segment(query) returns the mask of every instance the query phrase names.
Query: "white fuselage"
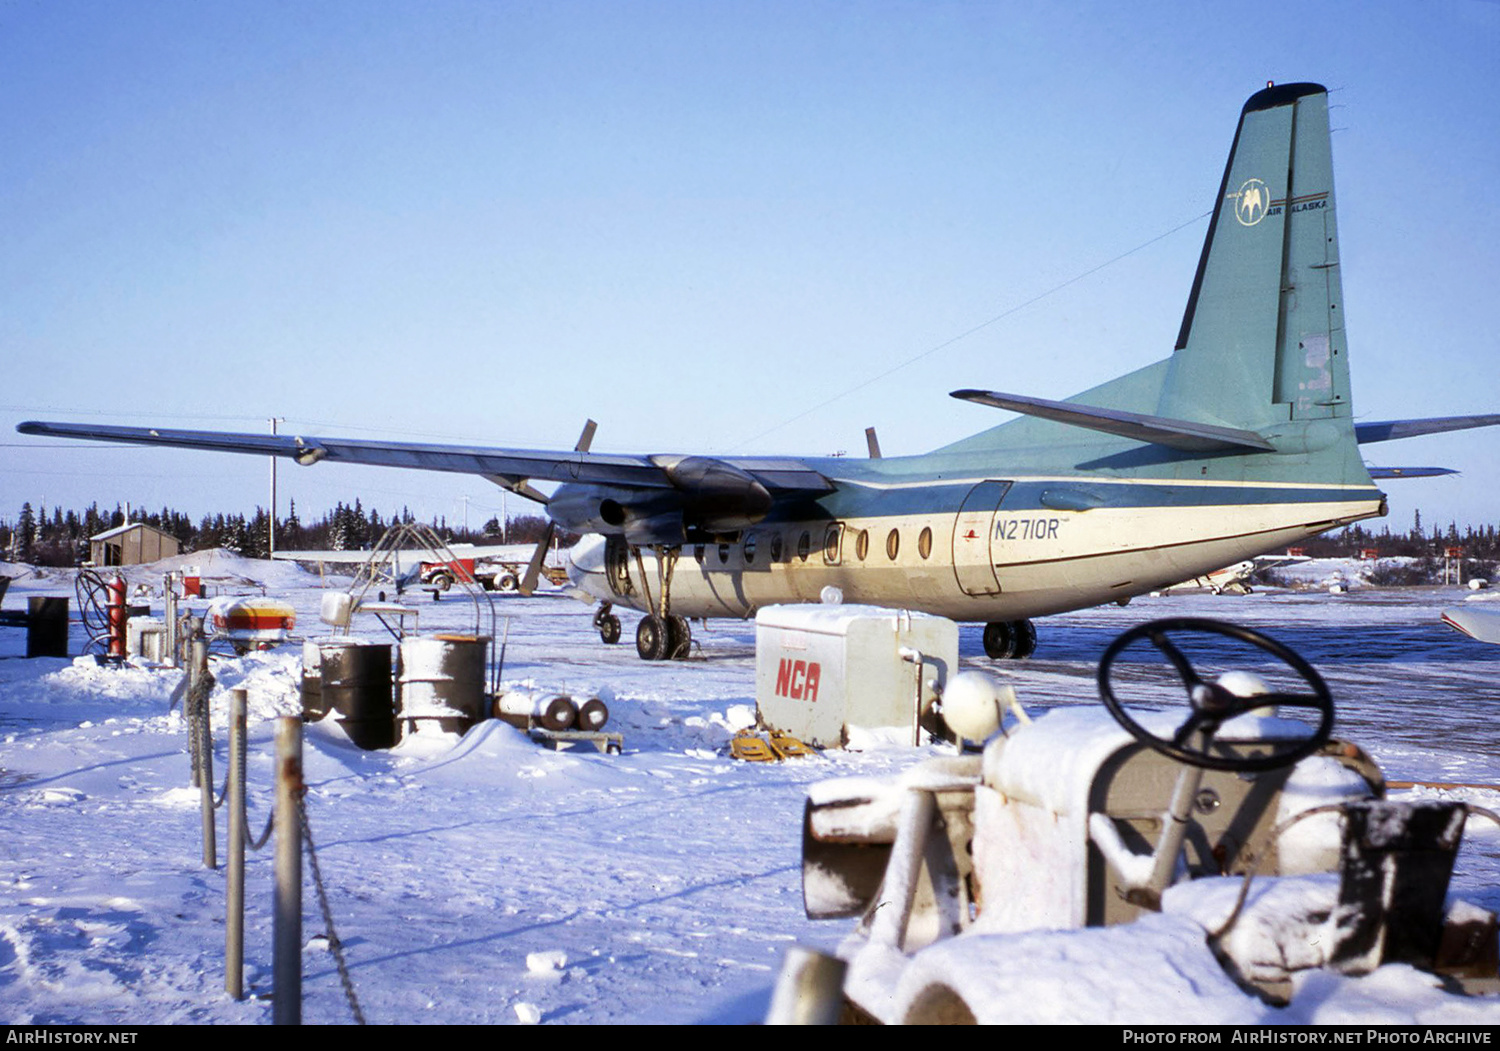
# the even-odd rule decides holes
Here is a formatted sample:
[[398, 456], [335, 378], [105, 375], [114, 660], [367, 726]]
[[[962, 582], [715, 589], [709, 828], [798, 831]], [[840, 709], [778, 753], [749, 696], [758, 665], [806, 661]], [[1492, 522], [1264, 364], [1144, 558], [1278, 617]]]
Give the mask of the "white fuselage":
[[[1235, 498], [1216, 502], [1094, 507], [1079, 511], [991, 504], [953, 510], [761, 523], [729, 543], [683, 546], [672, 570], [669, 612], [689, 617], [747, 617], [766, 604], [819, 601], [825, 586], [838, 587], [845, 601], [924, 611], [962, 621], [1014, 620], [1122, 600], [1210, 572], [1340, 525], [1381, 514], [1382, 495], [1372, 486], [1289, 485], [1285, 483], [1215, 484], [1218, 495], [1232, 489]], [[605, 537], [589, 536], [573, 549], [569, 573], [575, 585], [601, 600], [659, 613], [662, 568], [653, 549], [614, 547], [614, 566], [607, 565]], [[1280, 499], [1303, 488], [1310, 499]], [[1133, 483], [1093, 481], [1096, 488]]]

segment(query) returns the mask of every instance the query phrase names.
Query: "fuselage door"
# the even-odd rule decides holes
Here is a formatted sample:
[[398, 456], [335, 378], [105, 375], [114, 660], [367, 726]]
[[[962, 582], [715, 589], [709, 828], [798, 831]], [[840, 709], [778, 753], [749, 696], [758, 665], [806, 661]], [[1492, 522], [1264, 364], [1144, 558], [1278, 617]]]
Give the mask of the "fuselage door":
[[999, 507], [1011, 484], [1007, 481], [985, 481], [975, 485], [966, 496], [956, 517], [952, 542], [954, 570], [959, 587], [967, 594], [978, 596], [999, 594], [1002, 589], [995, 570], [994, 523]]

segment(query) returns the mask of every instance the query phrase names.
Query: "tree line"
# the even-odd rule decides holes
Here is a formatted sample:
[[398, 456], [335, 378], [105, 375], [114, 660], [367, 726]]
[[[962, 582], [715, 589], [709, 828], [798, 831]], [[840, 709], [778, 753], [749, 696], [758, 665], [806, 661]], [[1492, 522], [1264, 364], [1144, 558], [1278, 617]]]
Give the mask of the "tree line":
[[[1500, 535], [1495, 524], [1484, 526], [1425, 526], [1417, 509], [1411, 529], [1395, 533], [1384, 523], [1378, 531], [1359, 524], [1303, 541], [1298, 546], [1305, 555], [1316, 557], [1402, 556], [1440, 561], [1450, 548], [1461, 548], [1464, 559], [1500, 563]], [[24, 502], [14, 523], [0, 521], [0, 552], [7, 561], [62, 567], [76, 566], [89, 558], [88, 538], [125, 523], [126, 513], [118, 503], [112, 511], [102, 511], [95, 502], [81, 512], [59, 507], [36, 507]], [[378, 510], [365, 510], [357, 496], [351, 505], [340, 502], [316, 521], [302, 521], [292, 500], [285, 516], [277, 519], [276, 546], [279, 551], [327, 549], [336, 550], [369, 549], [393, 524], [416, 521], [407, 507], [383, 517]], [[269, 513], [259, 506], [250, 517], [238, 513], [205, 515], [195, 523], [189, 515], [164, 507], [158, 511], [131, 510], [131, 522], [143, 522], [176, 538], [184, 552], [221, 547], [253, 559], [269, 556]], [[492, 517], [475, 531], [451, 525], [440, 515], [429, 523], [443, 539], [455, 543], [538, 542], [548, 522], [541, 514], [508, 518], [503, 530], [499, 517]], [[574, 538], [563, 535], [564, 544]]]
[[[37, 507], [26, 501], [13, 522], [0, 522], [0, 552], [7, 561], [68, 568], [89, 560], [89, 538], [126, 523], [126, 511], [118, 504], [109, 512], [92, 503], [84, 510]], [[371, 548], [392, 525], [417, 521], [407, 507], [383, 517], [378, 510], [365, 510], [359, 497], [350, 504], [340, 503], [317, 520], [303, 521], [292, 500], [285, 516], [276, 518], [276, 550], [358, 550]], [[144, 523], [176, 538], [183, 553], [220, 547], [251, 558], [268, 558], [270, 541], [270, 514], [258, 506], [253, 515], [217, 513], [204, 515], [195, 523], [189, 515], [164, 507], [157, 511], [130, 510], [130, 523]], [[548, 521], [540, 515], [510, 517], [504, 525], [494, 516], [476, 530], [451, 525], [440, 515], [428, 523], [446, 542], [463, 543], [537, 543]]]

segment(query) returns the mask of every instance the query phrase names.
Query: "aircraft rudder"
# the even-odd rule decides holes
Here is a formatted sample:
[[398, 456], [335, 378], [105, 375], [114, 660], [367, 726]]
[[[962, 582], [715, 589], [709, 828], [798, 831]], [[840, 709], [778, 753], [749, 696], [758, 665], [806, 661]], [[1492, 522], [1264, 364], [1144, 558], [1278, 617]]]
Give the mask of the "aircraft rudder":
[[1243, 107], [1196, 272], [1158, 411], [1165, 416], [1204, 419], [1240, 427], [1262, 428], [1300, 419], [1322, 419], [1350, 416], [1326, 92], [1320, 84], [1302, 82], [1268, 87], [1251, 96]]

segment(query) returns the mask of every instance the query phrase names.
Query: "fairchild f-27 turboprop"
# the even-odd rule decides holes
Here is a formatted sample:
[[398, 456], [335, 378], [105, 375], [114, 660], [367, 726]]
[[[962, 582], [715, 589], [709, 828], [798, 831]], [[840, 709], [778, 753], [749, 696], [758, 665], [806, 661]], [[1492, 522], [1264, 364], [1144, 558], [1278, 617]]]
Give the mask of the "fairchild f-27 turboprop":
[[[1022, 416], [922, 455], [870, 459], [611, 454], [590, 452], [593, 424], [570, 452], [32, 422], [17, 427], [23, 433], [284, 456], [308, 466], [323, 460], [476, 474], [544, 504], [552, 523], [587, 535], [572, 553], [572, 582], [602, 602], [594, 622], [606, 643], [621, 636], [615, 605], [643, 610], [635, 641], [645, 660], [684, 656], [690, 641], [688, 618], [745, 617], [767, 604], [818, 600], [831, 585], [848, 601], [923, 611], [984, 625], [984, 648], [992, 658], [1027, 657], [1035, 646], [1034, 617], [1128, 599], [1386, 511], [1376, 478], [1449, 473], [1439, 468], [1368, 468], [1358, 450], [1365, 443], [1500, 423], [1500, 414], [1356, 424], [1352, 411], [1326, 91], [1314, 83], [1268, 86], [1245, 102], [1172, 355], [1061, 402], [979, 389], [954, 391], [954, 397]], [[561, 482], [549, 497], [532, 483]]]

